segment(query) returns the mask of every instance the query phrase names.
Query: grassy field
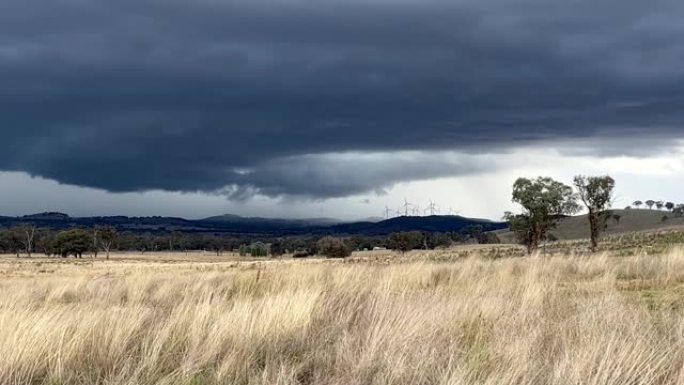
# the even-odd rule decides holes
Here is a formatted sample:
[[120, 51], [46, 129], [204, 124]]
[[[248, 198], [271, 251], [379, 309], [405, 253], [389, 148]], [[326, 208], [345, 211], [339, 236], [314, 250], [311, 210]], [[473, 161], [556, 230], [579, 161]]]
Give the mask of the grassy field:
[[[619, 215], [619, 220], [612, 218], [607, 221], [606, 225], [605, 234], [610, 236], [627, 234], [637, 232], [666, 230], [677, 228], [681, 229], [684, 228], [684, 217], [676, 217], [673, 213], [661, 210], [635, 209], [629, 210], [611, 210], [615, 215]], [[572, 240], [585, 239], [589, 238], [589, 230], [588, 219], [586, 215], [578, 215], [565, 218], [559, 221], [556, 226], [550, 233], [556, 238], [560, 240]], [[499, 230], [495, 232], [503, 242], [514, 242], [514, 234], [506, 230]]]
[[660, 255], [619, 257], [605, 255], [508, 258], [490, 258], [491, 250], [475, 248], [464, 249], [411, 253], [403, 257], [387, 253], [358, 255], [348, 261], [309, 260], [242, 261], [232, 256], [219, 260], [207, 255], [117, 255], [111, 261], [0, 258], [0, 384], [352, 384], [684, 384], [684, 250], [674, 250]]

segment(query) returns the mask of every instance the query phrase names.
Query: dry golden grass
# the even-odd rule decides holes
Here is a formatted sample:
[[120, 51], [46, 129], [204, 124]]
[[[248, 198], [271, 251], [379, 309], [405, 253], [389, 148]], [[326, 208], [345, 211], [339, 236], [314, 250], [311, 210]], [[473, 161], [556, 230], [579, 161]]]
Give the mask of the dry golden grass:
[[151, 258], [102, 261], [0, 259], [0, 384], [197, 384], [598, 384], [684, 384], [684, 251], [679, 250], [660, 256], [623, 257], [593, 256], [511, 258], [495, 259], [474, 256], [449, 263], [418, 262], [419, 253], [398, 264], [329, 261], [221, 262], [155, 262]]

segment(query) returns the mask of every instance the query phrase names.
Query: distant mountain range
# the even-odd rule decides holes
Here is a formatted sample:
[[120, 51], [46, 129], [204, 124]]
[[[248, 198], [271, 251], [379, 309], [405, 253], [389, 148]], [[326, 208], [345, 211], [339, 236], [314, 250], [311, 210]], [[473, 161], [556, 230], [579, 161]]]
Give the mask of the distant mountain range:
[[210, 217], [200, 220], [204, 222], [242, 224], [253, 225], [258, 224], [270, 226], [279, 226], [289, 228], [297, 228], [313, 226], [327, 226], [345, 222], [338, 219], [330, 218], [316, 218], [294, 219], [269, 218], [253, 217], [243, 217], [231, 214], [225, 214], [223, 215]]
[[18, 217], [0, 217], [0, 226], [5, 227], [26, 223], [41, 227], [56, 229], [75, 227], [90, 227], [96, 225], [111, 225], [122, 231], [145, 232], [197, 232], [272, 235], [334, 234], [341, 235], [383, 235], [400, 231], [458, 232], [470, 226], [478, 225], [487, 231], [507, 228], [507, 223], [456, 216], [403, 216], [384, 220], [376, 218], [355, 222], [346, 222], [331, 218], [289, 219], [275, 218], [244, 217], [228, 214], [197, 220], [161, 216], [143, 217], [109, 216], [103, 217], [71, 217], [65, 213], [49, 212]]

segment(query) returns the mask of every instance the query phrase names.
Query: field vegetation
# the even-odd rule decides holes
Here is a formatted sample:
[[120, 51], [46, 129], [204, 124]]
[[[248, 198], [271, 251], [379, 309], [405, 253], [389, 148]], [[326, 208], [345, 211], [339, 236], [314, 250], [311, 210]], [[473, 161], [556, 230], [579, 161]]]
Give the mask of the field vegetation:
[[[175, 233], [141, 237], [106, 226], [52, 232], [25, 224], [2, 232], [0, 247], [14, 255], [0, 258], [0, 384], [91, 385], [154, 385], [277, 384], [281, 385], [526, 384], [620, 384], [641, 385], [684, 384], [684, 233], [674, 204], [647, 200], [648, 210], [610, 210], [614, 181], [610, 176], [575, 177], [574, 188], [549, 178], [517, 179], [511, 198], [520, 206], [518, 213], [505, 213], [511, 230], [485, 234], [482, 227], [449, 234], [414, 231], [393, 233], [381, 238], [315, 236], [250, 242], [202, 234], [184, 240]], [[157, 247], [160, 235], [168, 246], [168, 253]], [[585, 207], [588, 217], [568, 217]], [[210, 252], [189, 252], [193, 244]], [[134, 244], [143, 253], [127, 252]]]
[[[606, 220], [603, 237], [622, 236], [637, 233], [645, 233], [657, 231], [666, 231], [674, 229], [682, 229], [684, 225], [684, 216], [679, 216], [671, 212], [645, 209], [632, 209], [626, 210], [610, 209], [610, 217]], [[584, 240], [589, 238], [590, 232], [587, 215], [579, 215], [562, 218], [556, 224], [549, 232], [550, 239], [558, 240]], [[494, 232], [502, 243], [515, 243], [515, 234], [508, 230], [498, 230]]]
[[606, 253], [592, 255], [573, 252], [551, 256], [507, 257], [506, 253], [525, 250], [517, 246], [476, 247], [429, 251], [355, 253], [350, 259], [243, 259], [237, 256], [163, 254], [142, 256], [113, 254], [111, 260], [0, 258], [0, 384], [346, 384], [684, 384], [684, 250], [675, 248], [658, 254], [622, 256]]

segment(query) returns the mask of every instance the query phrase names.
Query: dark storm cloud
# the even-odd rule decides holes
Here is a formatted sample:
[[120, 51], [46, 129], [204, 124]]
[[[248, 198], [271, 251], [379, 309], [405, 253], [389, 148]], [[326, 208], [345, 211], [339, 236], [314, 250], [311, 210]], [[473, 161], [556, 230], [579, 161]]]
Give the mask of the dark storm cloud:
[[[0, 169], [23, 171], [64, 182], [116, 191], [159, 189], [186, 191], [226, 191], [236, 197], [252, 194], [328, 197], [378, 190], [397, 182], [488, 170], [488, 164], [445, 163], [435, 151], [452, 150], [474, 153], [500, 151], [522, 144], [578, 140], [590, 147], [593, 138], [599, 138], [598, 151], [609, 154], [658, 151], [680, 136], [684, 101], [684, 4], [680, 1], [609, 0], [605, 1], [492, 0], [436, 1], [297, 1], [63, 0], [5, 0], [0, 3], [0, 123], [2, 130]], [[609, 138], [628, 136], [648, 144], [639, 146], [611, 146]]]
[[456, 174], [467, 174], [490, 171], [490, 166], [481, 159], [442, 153], [403, 153], [364, 154], [354, 153], [298, 156], [266, 162], [251, 170], [241, 170], [243, 179], [237, 185], [249, 187], [235, 187], [223, 191], [234, 198], [243, 198], [256, 192], [249, 186], [258, 186], [258, 192], [270, 196], [292, 195], [299, 196], [332, 197], [342, 197], [374, 188], [377, 195], [384, 195], [383, 187], [390, 186], [398, 181], [407, 180], [427, 179]]

